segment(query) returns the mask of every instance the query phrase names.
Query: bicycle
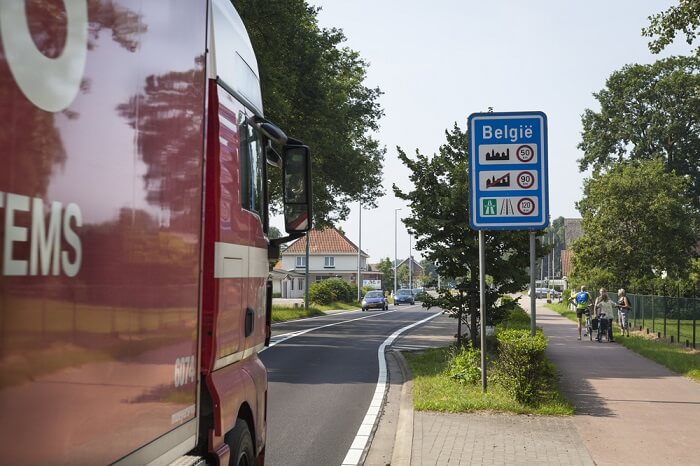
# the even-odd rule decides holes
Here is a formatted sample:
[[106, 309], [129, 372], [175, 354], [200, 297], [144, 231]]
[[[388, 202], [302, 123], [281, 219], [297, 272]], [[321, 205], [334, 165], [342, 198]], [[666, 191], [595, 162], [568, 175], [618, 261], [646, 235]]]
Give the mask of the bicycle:
[[585, 311], [586, 316], [585, 323], [585, 332], [584, 336], [589, 336], [589, 340], [592, 341], [593, 339], [593, 330], [595, 330], [593, 327], [593, 323], [591, 317], [592, 313], [590, 307]]

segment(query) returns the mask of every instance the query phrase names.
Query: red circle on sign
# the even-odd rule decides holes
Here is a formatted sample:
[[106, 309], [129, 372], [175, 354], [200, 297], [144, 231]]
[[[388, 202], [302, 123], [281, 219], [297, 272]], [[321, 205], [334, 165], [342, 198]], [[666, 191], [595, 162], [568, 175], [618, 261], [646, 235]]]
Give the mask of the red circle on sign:
[[[518, 174], [516, 178], [517, 183], [520, 187], [524, 189], [528, 189], [532, 187], [534, 185], [535, 179], [534, 174], [531, 172], [527, 171], [523, 171]], [[525, 175], [529, 176], [529, 181], [526, 177], [525, 182], [520, 179]]]
[[523, 145], [518, 147], [516, 151], [516, 155], [518, 159], [522, 162], [530, 162], [534, 158], [535, 152], [531, 146], [527, 145]]
[[535, 203], [533, 199], [525, 197], [519, 200], [517, 206], [518, 211], [523, 215], [530, 215], [534, 212], [535, 208]]

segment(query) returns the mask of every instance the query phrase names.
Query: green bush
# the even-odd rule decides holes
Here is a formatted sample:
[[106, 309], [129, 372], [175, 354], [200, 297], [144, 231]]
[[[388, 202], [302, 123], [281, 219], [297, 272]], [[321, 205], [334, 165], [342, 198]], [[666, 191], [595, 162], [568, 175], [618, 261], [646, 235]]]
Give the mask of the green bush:
[[497, 379], [504, 389], [521, 404], [531, 404], [537, 401], [550, 375], [551, 368], [547, 363], [545, 357], [545, 350], [548, 342], [540, 330], [533, 338], [528, 330], [520, 329], [505, 329], [497, 333], [499, 353], [496, 369]]
[[281, 293], [277, 292], [275, 293], [273, 293], [272, 296], [274, 298], [281, 298]]
[[562, 293], [562, 302], [564, 303], [568, 303], [568, 302], [571, 297], [572, 291], [569, 289], [565, 289]]
[[329, 279], [314, 283], [309, 286], [309, 300], [318, 304], [324, 305], [339, 301], [348, 303], [354, 301], [356, 290], [348, 283], [341, 279]]
[[481, 380], [480, 357], [480, 351], [471, 347], [470, 344], [460, 348], [453, 347], [450, 352], [448, 362], [448, 372], [450, 377], [462, 383], [472, 384], [476, 384]]
[[530, 329], [531, 323], [530, 316], [519, 306], [509, 311], [507, 316], [504, 320], [500, 322], [497, 328], [499, 332], [505, 329]]
[[426, 292], [424, 291], [416, 294], [415, 299], [415, 301], [422, 302], [424, 302], [429, 296], [430, 295]]

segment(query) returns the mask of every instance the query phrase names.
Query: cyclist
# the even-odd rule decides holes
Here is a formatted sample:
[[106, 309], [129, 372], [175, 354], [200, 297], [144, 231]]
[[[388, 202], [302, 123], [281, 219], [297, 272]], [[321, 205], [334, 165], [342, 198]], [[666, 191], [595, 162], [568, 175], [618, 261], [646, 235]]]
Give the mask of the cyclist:
[[612, 329], [613, 313], [613, 304], [608, 296], [605, 288], [601, 288], [595, 302], [594, 308], [599, 320], [598, 321], [599, 329], [597, 337], [597, 341], [600, 342], [602, 337], [603, 332], [607, 332], [607, 338], [608, 342], [613, 342], [613, 333]]
[[578, 321], [578, 340], [581, 340], [581, 336], [582, 318], [583, 314], [587, 311], [590, 305], [592, 300], [590, 294], [586, 290], [585, 284], [575, 296], [576, 308], [576, 314]]
[[629, 299], [626, 295], [626, 291], [622, 288], [618, 290], [618, 300], [617, 302], [619, 318], [619, 323], [622, 335], [626, 333], [629, 337], [629, 312], [631, 307]]

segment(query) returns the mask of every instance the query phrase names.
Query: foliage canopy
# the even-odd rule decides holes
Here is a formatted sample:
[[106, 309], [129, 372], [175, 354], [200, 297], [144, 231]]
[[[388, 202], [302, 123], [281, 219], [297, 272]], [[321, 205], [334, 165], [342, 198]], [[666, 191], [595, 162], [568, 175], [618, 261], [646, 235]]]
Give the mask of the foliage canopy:
[[583, 130], [582, 141], [578, 147], [584, 151], [584, 155], [579, 161], [579, 167], [582, 171], [590, 167], [596, 170], [605, 170], [624, 160], [645, 160], [664, 159], [666, 170], [690, 176], [689, 193], [697, 207], [700, 194], [700, 91], [700, 57], [672, 57], [647, 65], [627, 65], [609, 77], [603, 90], [594, 94], [602, 109], [597, 112], [587, 109], [582, 117]]
[[[305, 0], [275, 0], [262, 3], [254, 0], [238, 0], [236, 7], [244, 22], [257, 55], [266, 117], [278, 124], [287, 134], [303, 141], [310, 147], [313, 159], [314, 221], [320, 226], [345, 219], [349, 213], [348, 203], [360, 200], [365, 206], [376, 206], [376, 200], [383, 195], [381, 180], [385, 150], [370, 133], [378, 130], [378, 122], [383, 113], [378, 101], [382, 91], [364, 85], [368, 65], [357, 52], [342, 46], [345, 39], [342, 30], [320, 28], [317, 21], [318, 8], [309, 6]], [[275, 178], [271, 185], [272, 200], [280, 199], [280, 180]]]
[[574, 254], [575, 282], [598, 286], [620, 285], [635, 288], [665, 271], [671, 276], [677, 277], [685, 273], [691, 257], [691, 251], [696, 239], [694, 228], [697, 223], [697, 215], [686, 196], [688, 182], [686, 178], [667, 172], [661, 159], [637, 162], [623, 162], [613, 167], [606, 173], [598, 172], [584, 182], [584, 198], [576, 205], [583, 217], [584, 233], [573, 245]]
[[[649, 49], [654, 53], [658, 53], [663, 50], [666, 46], [673, 42], [678, 32], [682, 32], [685, 36], [686, 41], [690, 46], [700, 33], [700, 0], [679, 0], [679, 4], [671, 7], [664, 11], [655, 15], [649, 17], [650, 23], [648, 27], [642, 29], [642, 35], [653, 39], [649, 44]], [[695, 49], [695, 55], [700, 56], [700, 46]]]

